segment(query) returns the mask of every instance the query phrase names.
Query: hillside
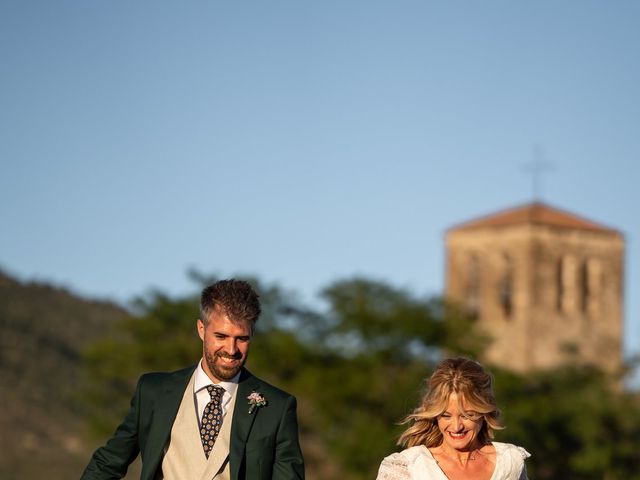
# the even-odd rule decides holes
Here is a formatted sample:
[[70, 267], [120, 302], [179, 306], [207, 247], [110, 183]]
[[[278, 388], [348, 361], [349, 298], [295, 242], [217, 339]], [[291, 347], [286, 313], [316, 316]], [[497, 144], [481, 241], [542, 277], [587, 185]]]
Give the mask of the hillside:
[[88, 342], [101, 336], [119, 319], [127, 314], [124, 309], [110, 302], [85, 300], [64, 289], [41, 283], [23, 283], [0, 271], [0, 391], [3, 407], [0, 411], [0, 431], [4, 432], [0, 439], [0, 478], [7, 480], [30, 478], [77, 478], [94, 445], [87, 445], [76, 392], [81, 383], [80, 361], [81, 351]]

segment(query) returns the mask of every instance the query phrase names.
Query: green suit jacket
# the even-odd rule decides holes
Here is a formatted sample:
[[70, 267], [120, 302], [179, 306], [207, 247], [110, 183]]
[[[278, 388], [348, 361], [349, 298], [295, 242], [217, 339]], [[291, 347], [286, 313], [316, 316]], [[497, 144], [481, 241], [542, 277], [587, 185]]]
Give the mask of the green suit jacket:
[[[298, 439], [296, 401], [294, 397], [252, 375], [248, 370], [243, 369], [240, 376], [232, 422], [229, 458], [231, 480], [283, 480], [304, 479], [304, 465]], [[171, 373], [148, 373], [140, 378], [128, 413], [112, 438], [94, 453], [80, 480], [121, 479], [130, 465], [140, 453], [142, 457], [141, 480], [154, 480], [160, 471], [164, 450], [170, 437], [170, 432], [186, 387], [195, 367], [191, 367]], [[267, 400], [267, 405], [256, 409], [250, 415], [247, 397], [254, 391], [259, 393]]]

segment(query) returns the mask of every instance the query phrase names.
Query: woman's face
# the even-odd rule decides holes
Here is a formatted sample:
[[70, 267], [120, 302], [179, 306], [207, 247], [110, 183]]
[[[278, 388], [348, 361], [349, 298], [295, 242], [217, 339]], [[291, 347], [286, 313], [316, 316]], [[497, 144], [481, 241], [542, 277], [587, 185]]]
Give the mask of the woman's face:
[[479, 433], [482, 427], [484, 420], [482, 415], [468, 407], [466, 401], [461, 402], [462, 410], [458, 407], [458, 397], [456, 393], [452, 393], [449, 399], [447, 408], [444, 413], [438, 417], [438, 426], [443, 436], [443, 446], [462, 451], [470, 451], [480, 447], [477, 441]]

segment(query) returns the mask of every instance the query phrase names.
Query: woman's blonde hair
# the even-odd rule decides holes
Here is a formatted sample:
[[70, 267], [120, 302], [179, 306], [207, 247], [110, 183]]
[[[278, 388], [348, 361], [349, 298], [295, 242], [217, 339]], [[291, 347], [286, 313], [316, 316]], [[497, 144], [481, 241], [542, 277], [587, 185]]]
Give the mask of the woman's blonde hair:
[[460, 410], [463, 411], [462, 404], [481, 415], [483, 424], [477, 438], [482, 445], [489, 443], [493, 436], [493, 430], [503, 428], [499, 421], [500, 413], [496, 405], [493, 390], [493, 381], [491, 376], [478, 362], [464, 358], [453, 358], [441, 361], [436, 367], [427, 384], [427, 390], [423, 397], [419, 406], [401, 422], [411, 424], [399, 437], [398, 444], [405, 448], [420, 445], [428, 447], [436, 447], [442, 443], [442, 435], [437, 423], [438, 417], [446, 411], [451, 394], [456, 393]]

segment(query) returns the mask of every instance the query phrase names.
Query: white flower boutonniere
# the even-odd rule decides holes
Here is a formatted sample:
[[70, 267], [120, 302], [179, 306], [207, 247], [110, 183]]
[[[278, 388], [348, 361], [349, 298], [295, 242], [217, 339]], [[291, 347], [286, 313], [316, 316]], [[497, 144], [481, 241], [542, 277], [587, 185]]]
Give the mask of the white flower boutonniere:
[[248, 414], [252, 414], [257, 408], [262, 407], [267, 405], [267, 400], [259, 393], [254, 391], [246, 398], [250, 401], [248, 402], [249, 406]]

